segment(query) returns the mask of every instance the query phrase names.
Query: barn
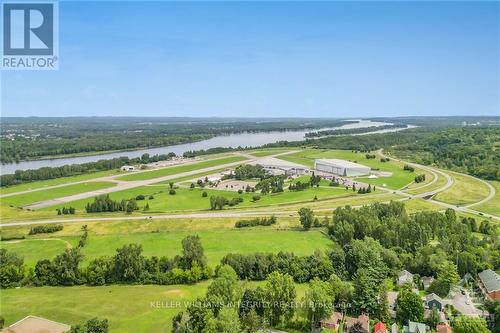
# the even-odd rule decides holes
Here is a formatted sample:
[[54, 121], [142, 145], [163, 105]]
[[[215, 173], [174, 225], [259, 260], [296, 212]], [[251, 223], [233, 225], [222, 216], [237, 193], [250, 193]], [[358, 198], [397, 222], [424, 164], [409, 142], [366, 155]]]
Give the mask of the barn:
[[351, 176], [361, 176], [369, 174], [371, 170], [369, 167], [356, 163], [344, 160], [336, 159], [315, 159], [315, 169], [318, 171], [329, 173], [337, 175], [350, 177]]

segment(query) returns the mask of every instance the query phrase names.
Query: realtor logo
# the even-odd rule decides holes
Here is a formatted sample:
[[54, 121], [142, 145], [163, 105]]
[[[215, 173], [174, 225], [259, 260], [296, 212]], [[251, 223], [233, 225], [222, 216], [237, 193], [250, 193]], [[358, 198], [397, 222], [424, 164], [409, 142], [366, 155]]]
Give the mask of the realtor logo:
[[58, 47], [57, 2], [53, 1], [32, 1], [28, 2], [14, 1], [2, 2], [2, 34], [3, 40], [2, 65], [2, 69], [21, 70], [49, 70], [58, 68]]

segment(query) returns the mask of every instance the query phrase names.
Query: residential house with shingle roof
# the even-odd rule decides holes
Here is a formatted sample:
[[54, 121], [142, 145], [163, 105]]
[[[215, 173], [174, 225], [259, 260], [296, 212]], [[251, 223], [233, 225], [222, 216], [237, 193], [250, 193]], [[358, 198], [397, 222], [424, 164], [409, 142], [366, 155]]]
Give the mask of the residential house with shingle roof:
[[500, 300], [500, 276], [494, 270], [488, 269], [479, 273], [479, 286], [485, 298], [491, 300]]
[[374, 326], [374, 333], [388, 333], [388, 332], [384, 323], [380, 321], [378, 321]]
[[413, 284], [413, 274], [406, 270], [403, 270], [398, 273], [397, 283], [397, 286], [402, 286], [408, 283]]
[[428, 309], [437, 308], [438, 311], [442, 311], [443, 305], [443, 301], [439, 296], [434, 293], [432, 293], [427, 295], [426, 295], [424, 299], [425, 299], [425, 303]]
[[427, 332], [426, 325], [422, 323], [412, 322], [414, 321], [409, 321], [408, 324], [403, 327], [403, 332], [406, 333], [425, 333]]
[[327, 319], [325, 319], [320, 322], [321, 328], [332, 329], [337, 329], [342, 325], [343, 319], [344, 318], [343, 313], [339, 312], [333, 312], [331, 316]]
[[361, 325], [362, 332], [367, 333], [371, 332], [370, 331], [369, 324], [369, 318], [367, 315], [361, 314], [363, 315], [358, 316], [358, 318], [346, 317], [345, 322], [346, 329], [345, 332], [349, 333], [354, 325], [359, 322]]

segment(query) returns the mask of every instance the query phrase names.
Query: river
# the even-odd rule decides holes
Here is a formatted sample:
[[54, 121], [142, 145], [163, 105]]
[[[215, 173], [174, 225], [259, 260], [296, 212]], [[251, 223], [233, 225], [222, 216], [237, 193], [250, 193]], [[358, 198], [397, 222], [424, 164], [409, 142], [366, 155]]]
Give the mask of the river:
[[11, 174], [18, 170], [37, 169], [43, 167], [56, 167], [71, 164], [81, 164], [89, 162], [94, 162], [103, 159], [110, 159], [125, 156], [130, 158], [139, 157], [146, 152], [151, 155], [164, 154], [171, 152], [181, 155], [186, 151], [206, 149], [218, 147], [255, 147], [279, 141], [297, 141], [304, 140], [306, 133], [313, 131], [336, 129], [342, 129], [357, 128], [388, 125], [390, 123], [356, 119], [359, 123], [351, 123], [338, 127], [313, 130], [283, 131], [259, 132], [247, 132], [217, 136], [209, 139], [191, 143], [129, 151], [123, 151], [85, 156], [58, 158], [24, 161], [17, 163], [1, 165], [0, 170], [0, 174]]

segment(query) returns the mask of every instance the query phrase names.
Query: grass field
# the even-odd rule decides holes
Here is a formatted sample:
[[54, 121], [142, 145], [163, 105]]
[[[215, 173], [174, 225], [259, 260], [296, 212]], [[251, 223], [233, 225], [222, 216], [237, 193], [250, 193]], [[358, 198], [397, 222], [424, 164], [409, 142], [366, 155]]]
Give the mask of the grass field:
[[[72, 287], [46, 287], [11, 289], [2, 291], [2, 313], [8, 325], [30, 314], [65, 323], [70, 325], [80, 323], [94, 317], [107, 318], [109, 321], [111, 333], [135, 333], [139, 332], [158, 333], [171, 331], [171, 320], [173, 316], [184, 309], [183, 302], [191, 300], [204, 294], [209, 282], [204, 282], [193, 285], [162, 286], [152, 285], [116, 285], [97, 287], [80, 286]], [[166, 303], [180, 301], [183, 306], [165, 307], [155, 308], [151, 303], [162, 302]]]
[[23, 206], [31, 204], [36, 202], [58, 198], [85, 192], [98, 190], [101, 189], [116, 186], [116, 183], [110, 182], [84, 182], [86, 183], [81, 183], [70, 185], [27, 193], [5, 197], [0, 199], [2, 205]]
[[[184, 311], [189, 302], [204, 295], [211, 281], [205, 281], [194, 285], [176, 285], [168, 286], [146, 285], [115, 285], [95, 287], [86, 286], [64, 287], [47, 287], [8, 289], [2, 291], [2, 313], [8, 325], [30, 314], [65, 323], [70, 325], [80, 323], [94, 317], [107, 318], [109, 322], [109, 333], [135, 333], [140, 332], [157, 333], [172, 332], [172, 319], [179, 311]], [[302, 299], [308, 284], [296, 284], [297, 300]], [[240, 281], [241, 289], [263, 285], [265, 282], [250, 282]]]
[[128, 175], [117, 178], [120, 180], [127, 181], [146, 180], [166, 176], [174, 175], [180, 173], [192, 171], [200, 169], [212, 167], [220, 165], [242, 161], [244, 161], [248, 158], [241, 156], [231, 156], [227, 157], [203, 161], [196, 163], [185, 164], [181, 165], [158, 169], [150, 171], [132, 173]]
[[285, 152], [294, 150], [293, 148], [285, 149], [275, 148], [277, 149], [269, 149], [261, 150], [249, 151], [248, 153], [253, 156], [260, 157], [270, 156], [271, 155], [283, 153]]
[[278, 157], [281, 159], [292, 162], [301, 164], [312, 168], [314, 165], [314, 160], [324, 158], [322, 159], [334, 158], [352, 161], [357, 163], [362, 164], [381, 171], [391, 172], [393, 176], [387, 177], [380, 177], [376, 179], [369, 179], [365, 177], [359, 177], [358, 179], [363, 182], [378, 186], [383, 186], [385, 183], [385, 187], [392, 189], [399, 189], [405, 187], [414, 180], [416, 173], [402, 170], [403, 164], [393, 161], [382, 163], [379, 158], [371, 159], [366, 159], [365, 154], [363, 153], [356, 153], [351, 151], [341, 150], [327, 150], [305, 149], [299, 152]]
[[472, 206], [473, 209], [481, 211], [492, 214], [498, 216], [500, 216], [500, 183], [499, 181], [491, 181], [490, 184], [495, 188], [496, 192], [495, 196], [490, 200], [482, 204], [476, 206]]
[[54, 237], [48, 238], [33, 238], [22, 240], [18, 240], [2, 242], [1, 247], [14, 252], [24, 258], [24, 263], [29, 267], [34, 267], [37, 261], [41, 259], [51, 259], [64, 251], [67, 247], [71, 247], [76, 245], [78, 241], [78, 237], [70, 237], [58, 238]]
[[[320, 199], [348, 196], [355, 196], [356, 194], [341, 188], [326, 187], [312, 188], [302, 191], [287, 191], [273, 194], [261, 195], [261, 199], [255, 202], [251, 199], [256, 193], [245, 193], [239, 194], [234, 191], [229, 191], [210, 189], [197, 189], [178, 188], [175, 195], [168, 194], [168, 186], [164, 185], [149, 185], [111, 193], [110, 197], [115, 200], [129, 199], [141, 194], [146, 196], [153, 195], [155, 199], [140, 201], [137, 202], [142, 209], [148, 202], [150, 208], [149, 213], [206, 210], [210, 209], [210, 196], [216, 195], [220, 195], [229, 199], [237, 197], [241, 197], [245, 200], [234, 208], [253, 208], [286, 203], [293, 202], [312, 201], [315, 196]], [[94, 200], [93, 198], [89, 198], [70, 202], [65, 205], [77, 208], [77, 213], [83, 213], [86, 203]], [[44, 207], [41, 211], [53, 211], [55, 207]], [[206, 191], [208, 193], [208, 197], [202, 197], [202, 193]]]
[[[166, 256], [172, 258], [182, 252], [181, 240], [187, 236], [195, 234], [200, 236], [210, 266], [215, 267], [223, 256], [230, 252], [241, 253], [290, 251], [300, 255], [312, 254], [315, 249], [325, 250], [331, 242], [326, 236], [316, 230], [307, 232], [296, 230], [277, 230], [273, 228], [260, 227], [240, 229], [230, 228], [215, 230], [203, 230], [197, 231], [183, 230], [167, 232], [147, 232], [143, 233], [135, 232], [124, 234], [117, 233], [101, 235], [91, 234], [82, 252], [85, 256], [84, 266], [93, 259], [102, 256], [113, 256], [117, 248], [132, 243], [142, 244], [145, 256]], [[78, 240], [78, 236], [68, 236], [48, 237], [41, 239], [29, 239], [2, 243], [2, 248], [12, 251], [24, 256], [26, 265], [33, 267], [39, 259], [49, 259], [62, 252], [68, 246], [74, 246]]]
[[0, 188], [0, 194], [2, 195], [6, 194], [13, 193], [46, 187], [51, 186], [64, 184], [73, 182], [84, 181], [107, 176], [116, 175], [120, 174], [120, 170], [106, 170], [108, 171], [103, 171], [84, 174], [76, 176], [57, 178], [48, 180], [31, 182], [29, 183]]
[[488, 196], [489, 192], [489, 187], [478, 180], [462, 174], [449, 171], [445, 171], [452, 177], [454, 182], [451, 187], [435, 196], [435, 200], [456, 205], [461, 205], [473, 203], [481, 200]]
[[[408, 190], [405, 190], [406, 193], [413, 194], [418, 194], [427, 192], [432, 191], [438, 189], [442, 187], [447, 183], [447, 179], [443, 176], [441, 174], [437, 173], [437, 179], [435, 183], [429, 185], [424, 187], [416, 186], [410, 186]], [[414, 184], [417, 185], [421, 185], [419, 184]]]

